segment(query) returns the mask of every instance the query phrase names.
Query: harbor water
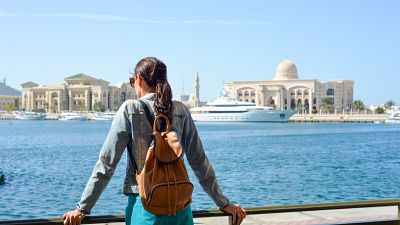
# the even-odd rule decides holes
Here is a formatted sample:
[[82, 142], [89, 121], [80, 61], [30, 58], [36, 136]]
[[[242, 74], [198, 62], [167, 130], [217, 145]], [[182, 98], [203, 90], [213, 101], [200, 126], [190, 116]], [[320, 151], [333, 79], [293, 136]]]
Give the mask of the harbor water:
[[[353, 123], [198, 123], [197, 126], [206, 152], [217, 174], [218, 180], [224, 192], [233, 203], [239, 203], [245, 207], [299, 204], [400, 198], [400, 125]], [[0, 220], [8, 220], [59, 217], [64, 213], [74, 208], [91, 173], [110, 126], [111, 122], [78, 121], [74, 122], [50, 121], [0, 121], [0, 170], [6, 175], [6, 183], [0, 186]], [[121, 193], [126, 163], [126, 155], [124, 155], [110, 183], [92, 211], [93, 215], [123, 214], [128, 199]], [[190, 171], [191, 178], [195, 186], [192, 208], [197, 209], [217, 208], [202, 190], [192, 172]]]

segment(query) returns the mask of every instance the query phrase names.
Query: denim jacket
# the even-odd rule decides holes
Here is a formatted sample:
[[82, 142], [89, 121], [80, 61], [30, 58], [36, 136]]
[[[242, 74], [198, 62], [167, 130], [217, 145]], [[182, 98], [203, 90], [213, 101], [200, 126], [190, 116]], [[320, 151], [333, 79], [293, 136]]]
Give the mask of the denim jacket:
[[[99, 158], [87, 183], [77, 207], [80, 210], [89, 214], [96, 202], [110, 180], [125, 149], [131, 152], [135, 163], [130, 163], [130, 157], [128, 159], [123, 194], [128, 195], [134, 193], [138, 193], [137, 184], [135, 177], [136, 172], [141, 170], [143, 167], [147, 151], [150, 145], [149, 138], [152, 131], [152, 124], [148, 121], [144, 110], [139, 101], [135, 100], [128, 100], [123, 103], [119, 109], [99, 154]], [[178, 101], [174, 101], [171, 126], [171, 130], [176, 131], [189, 164], [203, 189], [211, 198], [219, 208], [223, 208], [229, 204], [228, 200], [223, 194], [217, 181], [215, 173], [205, 153], [195, 125], [188, 109], [184, 104]], [[148, 105], [151, 112], [153, 114], [154, 93], [150, 93], [142, 98]]]

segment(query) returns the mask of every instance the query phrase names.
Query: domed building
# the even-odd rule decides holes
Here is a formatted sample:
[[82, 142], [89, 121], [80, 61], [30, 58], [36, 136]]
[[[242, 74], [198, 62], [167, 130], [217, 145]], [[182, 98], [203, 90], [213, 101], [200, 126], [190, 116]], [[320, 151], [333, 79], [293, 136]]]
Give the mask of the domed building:
[[233, 81], [225, 84], [225, 88], [231, 96], [241, 101], [252, 102], [260, 106], [271, 106], [280, 109], [297, 109], [301, 112], [310, 113], [314, 110], [318, 111], [323, 109], [322, 105], [327, 103], [331, 105], [333, 110], [337, 110], [339, 112], [352, 109], [353, 97], [354, 89], [353, 91], [354, 81], [350, 80], [335, 80], [327, 82], [321, 82], [316, 79], [299, 79], [297, 67], [294, 63], [286, 59], [277, 66], [275, 76], [272, 80], [258, 81]]

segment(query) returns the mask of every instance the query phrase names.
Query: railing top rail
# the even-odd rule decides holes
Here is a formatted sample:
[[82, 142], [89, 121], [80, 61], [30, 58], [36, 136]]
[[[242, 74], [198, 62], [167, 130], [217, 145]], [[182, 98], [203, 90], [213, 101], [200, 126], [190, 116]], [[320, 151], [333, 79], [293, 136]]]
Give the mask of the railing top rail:
[[[278, 213], [297, 212], [306, 211], [329, 210], [345, 209], [358, 208], [375, 207], [394, 206], [400, 206], [400, 199], [392, 199], [388, 200], [373, 200], [369, 201], [347, 202], [326, 203], [316, 204], [295, 205], [281, 206], [254, 207], [250, 208], [245, 208], [248, 215]], [[19, 225], [23, 224], [32, 225], [40, 224], [45, 225], [54, 225], [63, 224], [62, 218], [51, 218], [49, 219], [38, 219], [26, 220], [0, 221], [0, 225], [4, 224], [11, 225]], [[115, 222], [124, 222], [124, 215], [108, 215], [104, 216], [87, 216], [84, 220], [84, 224], [106, 223]], [[209, 217], [228, 216], [228, 214], [216, 209], [214, 210], [201, 210], [193, 211], [193, 218]]]

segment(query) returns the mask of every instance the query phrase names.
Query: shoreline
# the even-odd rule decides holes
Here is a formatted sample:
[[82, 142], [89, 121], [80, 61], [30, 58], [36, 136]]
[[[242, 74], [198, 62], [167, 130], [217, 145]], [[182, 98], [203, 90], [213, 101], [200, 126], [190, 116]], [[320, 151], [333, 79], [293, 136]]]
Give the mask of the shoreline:
[[[333, 123], [331, 122], [338, 123], [384, 123], [384, 122], [388, 116], [385, 114], [294, 114], [288, 121], [288, 123]], [[15, 115], [9, 114], [0, 115], [0, 120], [16, 120]], [[59, 114], [52, 114], [46, 116], [45, 120], [58, 120]]]

